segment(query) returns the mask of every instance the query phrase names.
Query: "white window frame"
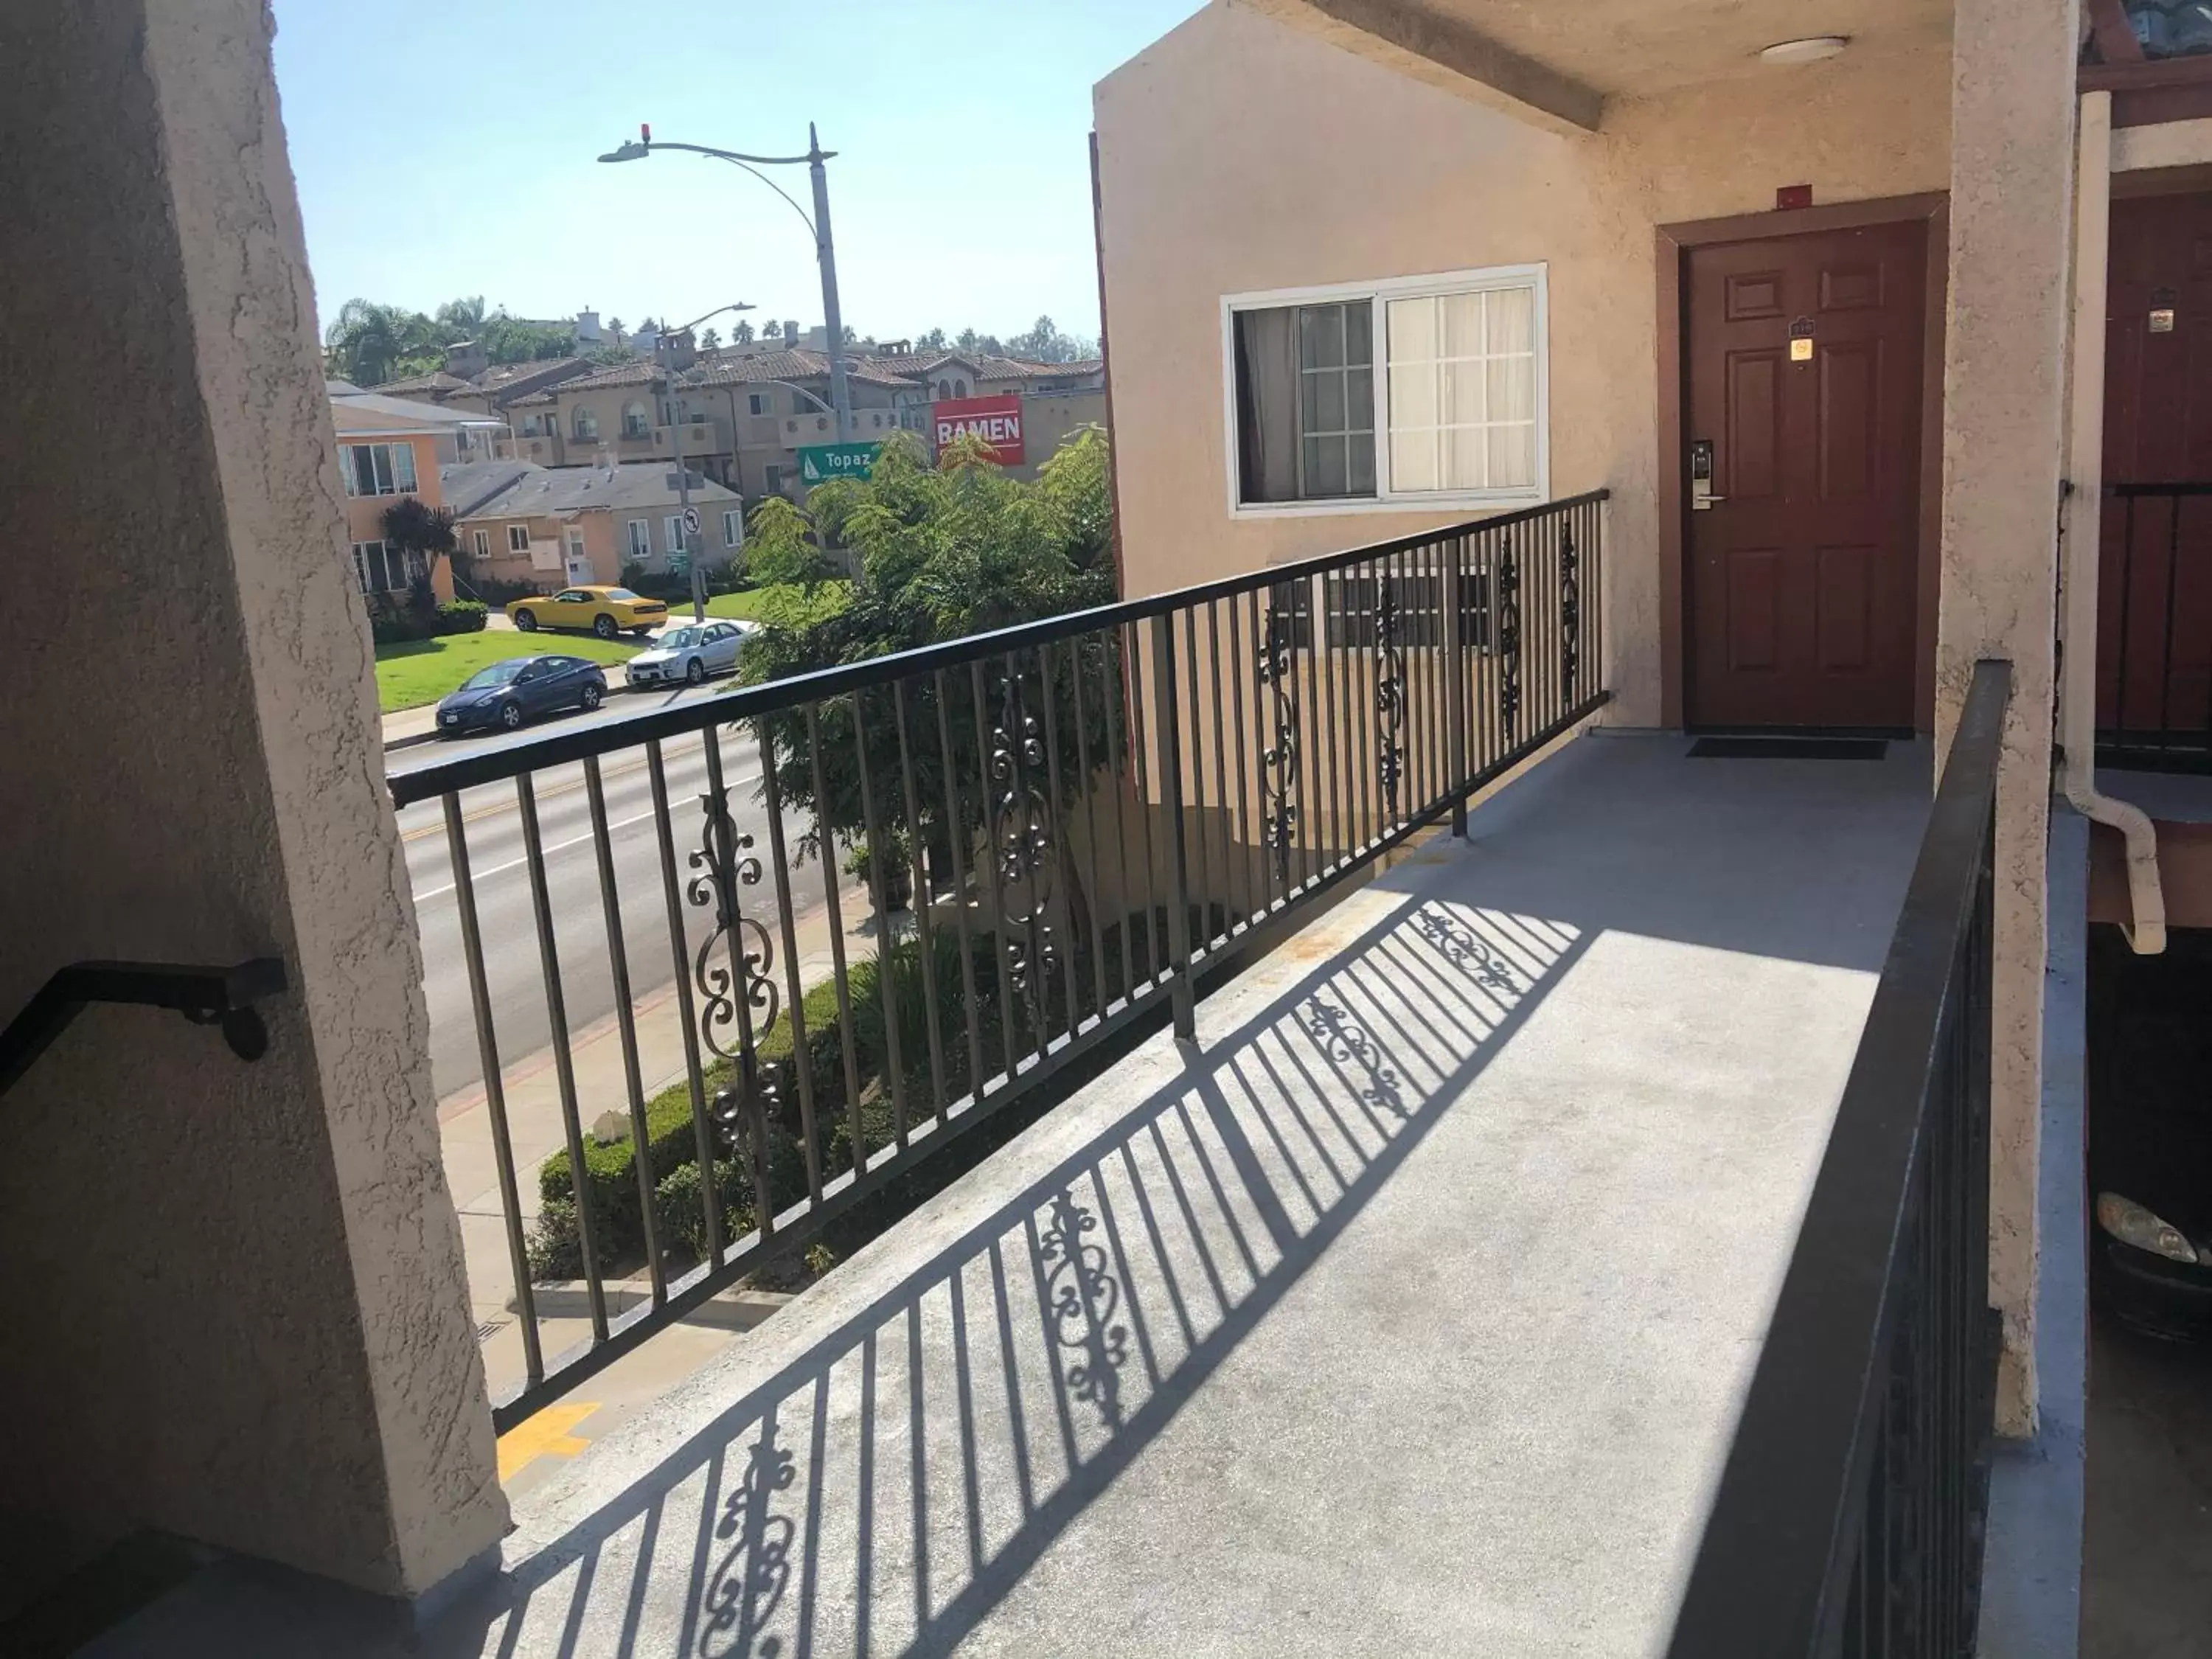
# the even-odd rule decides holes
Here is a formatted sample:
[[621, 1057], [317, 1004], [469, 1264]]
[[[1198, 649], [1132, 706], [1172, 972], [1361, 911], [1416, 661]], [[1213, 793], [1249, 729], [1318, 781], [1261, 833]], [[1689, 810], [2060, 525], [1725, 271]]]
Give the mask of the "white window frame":
[[472, 531], [472, 541], [475, 557], [487, 561], [490, 556], [490, 545], [489, 531], [480, 528]]
[[[1548, 264], [1539, 262], [1362, 282], [1224, 295], [1220, 303], [1225, 501], [1231, 520], [1418, 511], [1431, 508], [1505, 508], [1540, 504], [1549, 499]], [[1518, 288], [1534, 288], [1534, 477], [1532, 486], [1510, 489], [1395, 491], [1389, 477], [1389, 359], [1386, 305], [1389, 301]], [[1240, 312], [1298, 305], [1344, 304], [1363, 299], [1371, 303], [1372, 380], [1376, 489], [1374, 495], [1248, 504], [1241, 500], [1234, 317]]]
[[685, 549], [684, 522], [679, 514], [665, 516], [664, 527], [666, 538], [666, 552], [672, 555], [683, 552]]
[[526, 554], [530, 551], [531, 539], [529, 527], [526, 524], [509, 523], [507, 527], [508, 552]]
[[641, 563], [650, 558], [653, 554], [649, 519], [634, 518], [626, 520], [626, 532], [628, 550], [631, 559]]
[[727, 509], [722, 513], [722, 525], [726, 548], [736, 548], [743, 545], [743, 527], [741, 509]]

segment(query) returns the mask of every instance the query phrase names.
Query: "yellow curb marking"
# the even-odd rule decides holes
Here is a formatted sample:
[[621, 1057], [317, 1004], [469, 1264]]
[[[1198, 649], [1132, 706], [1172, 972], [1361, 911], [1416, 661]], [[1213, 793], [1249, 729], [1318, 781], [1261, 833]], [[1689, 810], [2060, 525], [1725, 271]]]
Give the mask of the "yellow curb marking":
[[587, 1448], [590, 1441], [569, 1431], [599, 1407], [594, 1401], [548, 1407], [500, 1437], [497, 1442], [497, 1474], [504, 1482], [541, 1455], [574, 1456]]

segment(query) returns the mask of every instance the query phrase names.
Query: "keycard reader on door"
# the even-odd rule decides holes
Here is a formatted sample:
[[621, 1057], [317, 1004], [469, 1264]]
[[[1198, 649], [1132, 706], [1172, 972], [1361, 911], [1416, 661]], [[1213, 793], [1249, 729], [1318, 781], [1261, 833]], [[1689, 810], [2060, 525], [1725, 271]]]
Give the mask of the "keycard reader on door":
[[1725, 499], [1712, 494], [1716, 446], [1711, 440], [1701, 439], [1692, 441], [1690, 449], [1690, 485], [1692, 510], [1708, 511], [1712, 505]]

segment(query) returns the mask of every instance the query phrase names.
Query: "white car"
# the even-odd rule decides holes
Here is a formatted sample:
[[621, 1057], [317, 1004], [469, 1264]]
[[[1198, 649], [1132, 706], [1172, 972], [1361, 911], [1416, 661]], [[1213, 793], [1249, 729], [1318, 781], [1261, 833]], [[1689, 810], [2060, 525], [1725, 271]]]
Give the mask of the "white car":
[[630, 658], [627, 665], [627, 681], [632, 687], [682, 683], [697, 685], [712, 675], [734, 672], [739, 647], [750, 629], [747, 624], [726, 619], [672, 625], [664, 629], [648, 648]]

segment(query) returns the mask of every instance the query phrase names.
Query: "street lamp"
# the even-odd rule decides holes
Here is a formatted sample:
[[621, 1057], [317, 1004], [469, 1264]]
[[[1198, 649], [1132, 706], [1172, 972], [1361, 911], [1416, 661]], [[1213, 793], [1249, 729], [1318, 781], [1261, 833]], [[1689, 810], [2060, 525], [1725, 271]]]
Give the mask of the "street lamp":
[[[660, 388], [669, 404], [671, 435], [677, 472], [683, 540], [691, 589], [695, 623], [704, 621], [706, 600], [703, 568], [693, 542], [692, 513], [688, 484], [688, 471], [683, 449], [683, 424], [674, 393], [674, 372], [663, 368]], [[735, 302], [717, 307], [675, 330], [661, 330], [662, 337], [682, 337], [701, 324], [726, 313], [747, 311], [756, 308], [747, 302]]]
[[[597, 158], [608, 164], [643, 159], [656, 150], [685, 150], [737, 165], [769, 185], [792, 207], [814, 235], [820, 275], [836, 435], [840, 443], [852, 441], [852, 423], [842, 325], [836, 279], [824, 163], [837, 153], [822, 151], [814, 124], [809, 123], [810, 150], [803, 155], [777, 157], [747, 155], [705, 146], [652, 139], [649, 126], [641, 125], [639, 139], [627, 142]], [[804, 164], [809, 166], [814, 211], [811, 217], [791, 196], [759, 169], [765, 167]]]

